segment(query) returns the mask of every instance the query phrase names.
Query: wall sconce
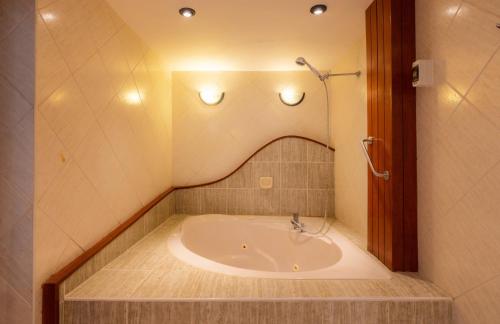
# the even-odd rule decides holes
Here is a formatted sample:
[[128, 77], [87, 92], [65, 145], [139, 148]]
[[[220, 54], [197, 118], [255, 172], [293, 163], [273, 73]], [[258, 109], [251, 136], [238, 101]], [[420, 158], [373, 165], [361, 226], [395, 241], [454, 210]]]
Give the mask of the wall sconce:
[[279, 93], [279, 97], [282, 103], [288, 106], [296, 106], [300, 104], [304, 99], [305, 97], [305, 92], [299, 92], [292, 88], [285, 88], [284, 90]]
[[202, 89], [199, 93], [199, 96], [203, 103], [207, 104], [205, 105], [213, 106], [217, 105], [223, 101], [225, 94], [225, 93], [215, 88], [204, 88], [206, 89]]

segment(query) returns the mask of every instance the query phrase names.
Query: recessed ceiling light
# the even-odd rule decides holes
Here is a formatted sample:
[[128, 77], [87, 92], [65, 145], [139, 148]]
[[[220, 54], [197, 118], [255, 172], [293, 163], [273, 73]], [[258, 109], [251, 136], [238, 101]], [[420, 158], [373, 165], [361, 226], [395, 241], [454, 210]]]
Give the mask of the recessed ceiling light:
[[195, 15], [196, 13], [197, 12], [193, 9], [188, 7], [184, 7], [179, 10], [180, 15], [185, 16], [183, 17], [189, 18]]
[[312, 6], [310, 10], [311, 14], [319, 16], [320, 15], [321, 15], [327, 11], [327, 6], [323, 4], [318, 4], [316, 5]]

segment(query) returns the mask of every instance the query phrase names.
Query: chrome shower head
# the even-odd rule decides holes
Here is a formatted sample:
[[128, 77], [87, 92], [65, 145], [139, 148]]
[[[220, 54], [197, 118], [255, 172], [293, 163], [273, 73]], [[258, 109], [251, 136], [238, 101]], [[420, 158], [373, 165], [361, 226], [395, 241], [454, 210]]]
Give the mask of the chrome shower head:
[[296, 62], [296, 64], [303, 66], [306, 64], [306, 60], [302, 57], [298, 57], [295, 62]]
[[319, 71], [305, 60], [306, 59], [302, 57], [298, 57], [295, 62], [299, 65], [302, 66], [306, 65], [321, 81], [323, 81], [328, 78], [327, 77], [326, 75], [322, 75]]

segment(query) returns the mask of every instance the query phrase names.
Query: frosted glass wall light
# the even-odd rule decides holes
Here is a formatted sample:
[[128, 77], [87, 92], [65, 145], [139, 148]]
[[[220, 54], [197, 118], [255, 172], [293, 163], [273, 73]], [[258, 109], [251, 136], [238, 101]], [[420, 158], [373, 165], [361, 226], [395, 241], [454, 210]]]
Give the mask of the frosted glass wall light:
[[296, 106], [300, 104], [304, 99], [305, 98], [305, 94], [304, 92], [300, 92], [294, 89], [289, 87], [284, 89], [279, 93], [279, 97], [282, 103], [289, 106]]
[[207, 105], [212, 106], [217, 105], [223, 101], [225, 93], [214, 87], [206, 87], [199, 92], [199, 96], [202, 101], [203, 102]]

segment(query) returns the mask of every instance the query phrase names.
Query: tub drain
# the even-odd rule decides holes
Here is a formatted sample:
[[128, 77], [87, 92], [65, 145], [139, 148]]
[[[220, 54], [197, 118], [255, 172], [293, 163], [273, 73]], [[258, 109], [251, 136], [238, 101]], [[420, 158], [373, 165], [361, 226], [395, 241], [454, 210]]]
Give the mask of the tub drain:
[[293, 272], [298, 272], [300, 269], [299, 265], [295, 264], [293, 266]]

